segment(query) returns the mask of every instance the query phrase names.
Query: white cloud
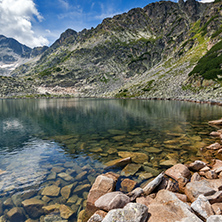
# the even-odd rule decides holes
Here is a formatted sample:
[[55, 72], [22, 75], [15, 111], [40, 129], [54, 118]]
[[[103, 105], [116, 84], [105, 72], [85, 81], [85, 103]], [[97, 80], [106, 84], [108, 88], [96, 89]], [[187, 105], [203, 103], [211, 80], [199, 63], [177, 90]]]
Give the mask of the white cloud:
[[59, 0], [60, 3], [62, 7], [66, 9], [66, 10], [70, 8], [68, 7], [70, 7], [68, 2], [66, 1], [68, 0]]
[[214, 0], [200, 0], [201, 3], [207, 3], [214, 2]]
[[26, 45], [31, 47], [44, 45], [48, 45], [48, 40], [34, 31], [32, 23], [37, 21], [41, 21], [43, 18], [38, 11], [35, 4], [32, 0], [0, 0], [0, 26], [1, 34], [5, 35], [7, 37], [11, 37]]

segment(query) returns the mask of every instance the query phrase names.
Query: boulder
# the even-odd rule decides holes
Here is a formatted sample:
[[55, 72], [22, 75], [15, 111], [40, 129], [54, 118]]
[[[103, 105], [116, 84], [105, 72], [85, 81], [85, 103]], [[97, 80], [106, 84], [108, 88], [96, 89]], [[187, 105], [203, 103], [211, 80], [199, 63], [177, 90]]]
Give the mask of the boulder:
[[222, 215], [213, 215], [209, 217], [206, 222], [221, 222], [222, 220]]
[[138, 203], [146, 205], [148, 207], [152, 202], [153, 200], [154, 199], [149, 196], [144, 196], [136, 198], [136, 203]]
[[212, 209], [211, 205], [208, 200], [205, 196], [201, 194], [191, 205], [192, 210], [202, 219], [205, 221], [209, 216], [214, 215], [213, 209]]
[[148, 217], [148, 209], [145, 205], [137, 203], [129, 203], [122, 209], [114, 209], [108, 212], [108, 213], [103, 220], [103, 222], [109, 222], [113, 221], [124, 222], [146, 222]]
[[212, 166], [212, 170], [216, 172], [216, 171], [222, 167], [222, 161], [217, 159], [216, 160], [215, 158], [214, 163]]
[[190, 201], [192, 202], [196, 200], [200, 194], [203, 194], [205, 196], [209, 196], [214, 194], [215, 192], [216, 194], [216, 190], [211, 187], [209, 182], [206, 180], [201, 180], [199, 181], [195, 181], [187, 183], [185, 189], [185, 193]]
[[137, 183], [134, 181], [127, 178], [125, 179], [121, 182], [121, 191], [126, 192], [127, 192], [127, 193], [132, 191], [135, 187]]
[[44, 212], [42, 207], [44, 206], [44, 202], [40, 200], [33, 198], [32, 199], [28, 199], [22, 202], [22, 204], [26, 212], [30, 217], [34, 219], [40, 217]]
[[126, 204], [130, 202], [130, 198], [126, 195], [118, 191], [114, 192], [112, 192], [105, 194], [99, 198], [99, 199], [95, 201], [95, 206], [100, 209], [107, 211], [109, 211], [113, 209], [119, 208], [123, 208]]
[[117, 180], [118, 179], [114, 179], [115, 177], [116, 176], [103, 175], [99, 175], [96, 179], [89, 192], [87, 199], [87, 206], [90, 207], [94, 207], [94, 204], [97, 199], [103, 195], [114, 190]]
[[204, 161], [197, 160], [196, 161], [190, 164], [189, 164], [188, 168], [190, 169], [188, 170], [194, 171], [198, 171], [207, 165], [205, 164], [207, 163], [202, 162]]
[[180, 221], [195, 222], [202, 222], [192, 211], [189, 205], [185, 203], [178, 199], [176, 195], [172, 192], [166, 190], [162, 190], [157, 193], [156, 197], [149, 206], [149, 214], [151, 215], [148, 221], [151, 222], [158, 222], [162, 221], [167, 222], [176, 222]]
[[59, 196], [60, 190], [60, 188], [59, 187], [55, 185], [50, 185], [52, 186], [48, 186], [44, 188], [41, 194], [44, 196], [48, 196], [55, 197]]
[[24, 218], [23, 209], [18, 207], [15, 207], [13, 208], [9, 211], [7, 213], [7, 217], [9, 218], [10, 222], [23, 222], [25, 217]]
[[172, 167], [166, 170], [165, 173], [166, 175], [176, 180], [177, 182], [181, 177], [183, 178], [190, 179], [191, 175], [189, 170], [185, 165], [181, 164], [177, 164]]

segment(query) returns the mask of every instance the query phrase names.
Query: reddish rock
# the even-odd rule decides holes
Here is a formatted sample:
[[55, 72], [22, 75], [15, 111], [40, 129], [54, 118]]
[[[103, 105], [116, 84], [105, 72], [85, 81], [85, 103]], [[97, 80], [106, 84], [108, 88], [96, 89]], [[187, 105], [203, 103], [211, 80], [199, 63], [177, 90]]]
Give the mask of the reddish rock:
[[222, 134], [220, 132], [216, 132], [214, 131], [210, 133], [210, 136], [213, 136], [218, 137]]
[[90, 218], [87, 222], [101, 222], [107, 214], [107, 212], [101, 210], [97, 210]]
[[165, 174], [174, 179], [177, 181], [178, 181], [178, 179], [182, 177], [185, 178], [189, 179], [191, 175], [189, 170], [185, 165], [181, 164], [177, 164], [175, 165], [167, 170], [166, 170]]
[[177, 197], [178, 199], [184, 202], [188, 202], [188, 199], [186, 195], [184, 194], [178, 193], [174, 193]]
[[220, 160], [215, 159], [214, 162], [214, 164], [212, 166], [212, 170], [216, 172], [216, 171], [222, 167], [222, 161]]
[[121, 183], [121, 191], [126, 192], [127, 192], [127, 193], [132, 191], [135, 187], [137, 183], [134, 181], [127, 178], [128, 179], [124, 179]]
[[218, 176], [214, 171], [210, 170], [208, 171], [203, 175], [208, 179], [217, 179], [218, 177]]
[[206, 147], [206, 149], [215, 150], [217, 150], [221, 148], [221, 145], [220, 144], [216, 142], [216, 143], [210, 145]]
[[[115, 176], [111, 174], [107, 174], [109, 175], [99, 175], [96, 179], [89, 192], [87, 199], [87, 207], [93, 207], [95, 208], [94, 204], [97, 199], [103, 195], [114, 190], [116, 183], [117, 180]], [[115, 180], [113, 179], [114, 177], [115, 179]]]

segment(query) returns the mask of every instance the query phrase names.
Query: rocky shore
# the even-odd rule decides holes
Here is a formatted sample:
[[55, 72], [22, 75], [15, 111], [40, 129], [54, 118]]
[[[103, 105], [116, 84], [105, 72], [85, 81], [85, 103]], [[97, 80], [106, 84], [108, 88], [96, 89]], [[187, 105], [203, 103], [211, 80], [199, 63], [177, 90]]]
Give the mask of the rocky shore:
[[[46, 174], [47, 181], [38, 188], [9, 196], [2, 194], [0, 196], [4, 195], [4, 201], [0, 203], [0, 222], [49, 222], [53, 221], [74, 222], [109, 222], [113, 221], [146, 222], [157, 222], [161, 221], [170, 222], [178, 221], [189, 222], [205, 221], [209, 222], [222, 221], [222, 147], [221, 143], [222, 135], [222, 119], [208, 122], [217, 130], [210, 133], [211, 138], [216, 142], [208, 146], [202, 142], [198, 149], [203, 153], [204, 158], [199, 160], [199, 156], [194, 157], [182, 164], [173, 159], [164, 160], [158, 148], [150, 147], [149, 150], [160, 156], [160, 164], [166, 166], [164, 172], [159, 172], [147, 165], [143, 166], [148, 169], [139, 173], [139, 178], [145, 178], [145, 182], [141, 183], [131, 177], [141, 168], [142, 164], [152, 161], [145, 153], [124, 151], [119, 151], [117, 155], [121, 158], [110, 160], [105, 162], [106, 168], [101, 170], [99, 174], [94, 177], [95, 168], [86, 165], [78, 165], [74, 162], [65, 162], [54, 167], [50, 170], [50, 174]], [[115, 135], [113, 138], [119, 141], [127, 137], [117, 130], [109, 130], [109, 132]], [[64, 142], [70, 143], [74, 144], [79, 138], [57, 137]], [[136, 143], [133, 148], [143, 149], [148, 144], [140, 143]], [[92, 152], [101, 153], [102, 148], [93, 148]], [[115, 168], [121, 169], [121, 173], [116, 173]], [[0, 175], [6, 174], [7, 172], [0, 170]], [[167, 145], [172, 144], [172, 141], [166, 141]], [[108, 152], [118, 152], [113, 149]], [[82, 149], [86, 144], [81, 143]], [[135, 131], [129, 134], [136, 135]], [[81, 198], [80, 192], [84, 194]]]

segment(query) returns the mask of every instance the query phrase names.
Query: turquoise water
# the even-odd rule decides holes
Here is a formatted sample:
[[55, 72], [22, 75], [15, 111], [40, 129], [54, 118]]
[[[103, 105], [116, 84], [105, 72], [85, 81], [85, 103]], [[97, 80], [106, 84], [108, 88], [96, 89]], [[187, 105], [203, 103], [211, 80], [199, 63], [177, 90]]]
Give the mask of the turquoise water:
[[[109, 170], [105, 166], [106, 162], [123, 157], [121, 153], [131, 152], [144, 153], [147, 157], [143, 163], [137, 163], [142, 166], [136, 173], [129, 175], [140, 185], [149, 178], [144, 177], [144, 173], [151, 172], [150, 168], [154, 169], [151, 178], [161, 171], [169, 167], [171, 163], [178, 162], [186, 163], [195, 159], [202, 159], [207, 158], [200, 152], [201, 148], [214, 142], [216, 138], [210, 138], [209, 133], [215, 129], [206, 123], [210, 120], [222, 118], [222, 107], [200, 104], [172, 101], [121, 100], [107, 99], [34, 99], [32, 100], [0, 100], [0, 219], [2, 215], [7, 220], [6, 212], [15, 206], [22, 207], [22, 201], [31, 198], [44, 199], [46, 206], [56, 203], [68, 205], [75, 214], [69, 221], [75, 221], [79, 212], [84, 208], [88, 192], [96, 176]], [[60, 195], [49, 197], [46, 202], [41, 194], [44, 187], [55, 184], [60, 188], [72, 184], [73, 188], [70, 197], [76, 197], [76, 202], [69, 202]], [[119, 181], [125, 177], [122, 169], [112, 169], [122, 175]], [[68, 174], [71, 178], [65, 179], [58, 175], [62, 172]], [[24, 220], [32, 216], [25, 213]], [[10, 204], [5, 204], [8, 200], [12, 200]]]

